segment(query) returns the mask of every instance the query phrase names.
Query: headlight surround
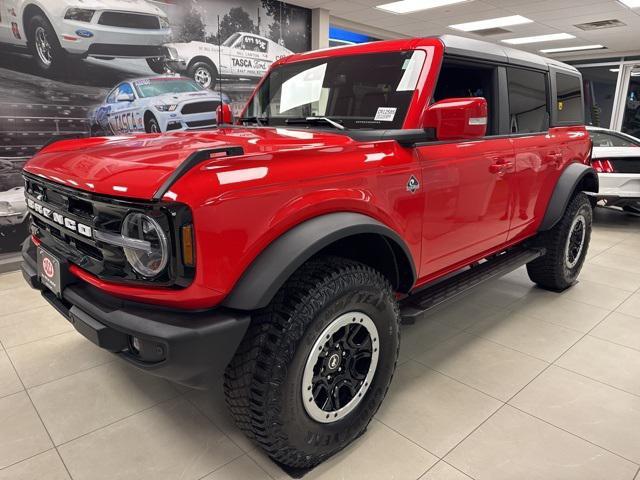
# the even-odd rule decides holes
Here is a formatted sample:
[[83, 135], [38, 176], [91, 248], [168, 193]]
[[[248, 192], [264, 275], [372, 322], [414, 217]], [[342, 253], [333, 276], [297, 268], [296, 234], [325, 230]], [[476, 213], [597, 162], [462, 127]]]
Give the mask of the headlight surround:
[[130, 213], [124, 219], [121, 230], [121, 234], [125, 237], [146, 241], [150, 244], [149, 249], [123, 247], [124, 252], [127, 260], [133, 269], [138, 273], [145, 277], [150, 278], [155, 277], [161, 273], [166, 268], [169, 257], [169, 252], [167, 236], [158, 222], [146, 214], [140, 213]]
[[67, 10], [65, 15], [65, 19], [89, 23], [92, 19], [96, 10], [77, 8], [71, 8]]
[[160, 105], [155, 105], [156, 109], [163, 112], [171, 112], [176, 110], [177, 106], [177, 104], [158, 104]]

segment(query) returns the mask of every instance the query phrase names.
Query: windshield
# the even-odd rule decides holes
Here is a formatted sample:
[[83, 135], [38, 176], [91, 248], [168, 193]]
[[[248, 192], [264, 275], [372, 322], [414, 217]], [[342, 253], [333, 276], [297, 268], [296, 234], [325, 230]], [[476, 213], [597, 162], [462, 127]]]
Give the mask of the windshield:
[[146, 79], [135, 81], [134, 84], [140, 98], [154, 97], [165, 94], [175, 93], [196, 92], [201, 91], [204, 89], [193, 80], [181, 78], [159, 78], [157, 79]]
[[236, 32], [226, 39], [222, 44], [222, 46], [229, 47], [230, 47], [241, 34]]
[[[401, 128], [415, 90], [426, 55], [424, 51], [413, 51], [391, 52], [333, 57], [285, 64], [274, 69], [264, 81], [249, 105], [245, 115], [249, 117], [258, 117], [265, 120], [269, 125], [285, 125], [288, 119], [297, 119], [311, 117], [327, 117], [350, 129], [388, 129]], [[313, 127], [326, 128], [325, 124], [313, 122]]]

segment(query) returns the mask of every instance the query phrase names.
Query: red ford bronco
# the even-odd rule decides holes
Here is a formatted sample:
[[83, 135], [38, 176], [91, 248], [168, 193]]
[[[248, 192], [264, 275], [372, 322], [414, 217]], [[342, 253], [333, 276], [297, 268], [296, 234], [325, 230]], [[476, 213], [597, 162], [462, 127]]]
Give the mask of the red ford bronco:
[[[240, 119], [210, 131], [63, 140], [48, 145], [24, 167], [27, 201], [32, 217], [32, 238], [25, 244], [23, 270], [26, 280], [91, 341], [145, 371], [189, 386], [204, 387], [218, 380], [223, 371], [227, 404], [239, 427], [279, 463], [295, 467], [313, 467], [361, 435], [383, 401], [393, 375], [399, 348], [399, 324], [473, 286], [525, 264], [531, 280], [543, 288], [560, 291], [572, 286], [581, 270], [590, 240], [592, 204], [586, 192], [598, 192], [598, 179], [589, 164], [591, 142], [584, 127], [581, 76], [575, 68], [531, 54], [462, 37], [442, 37], [381, 42], [295, 55], [276, 62], [258, 86]], [[228, 108], [220, 109], [220, 119], [228, 122]]]

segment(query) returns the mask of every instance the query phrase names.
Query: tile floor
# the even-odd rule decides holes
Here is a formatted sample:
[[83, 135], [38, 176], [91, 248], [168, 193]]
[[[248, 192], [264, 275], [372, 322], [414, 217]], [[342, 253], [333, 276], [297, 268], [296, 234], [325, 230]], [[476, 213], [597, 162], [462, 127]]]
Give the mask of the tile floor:
[[[425, 480], [576, 479], [640, 479], [640, 220], [599, 212], [589, 257], [578, 286], [559, 295], [534, 288], [522, 269], [489, 284], [403, 328], [403, 344], [397, 373], [388, 397], [366, 434], [343, 452], [306, 475], [307, 479], [418, 479]], [[19, 273], [0, 275], [0, 480], [9, 479], [241, 479], [287, 479], [286, 475], [238, 432], [227, 416], [221, 392], [192, 391], [140, 373], [93, 346], [22, 283]]]

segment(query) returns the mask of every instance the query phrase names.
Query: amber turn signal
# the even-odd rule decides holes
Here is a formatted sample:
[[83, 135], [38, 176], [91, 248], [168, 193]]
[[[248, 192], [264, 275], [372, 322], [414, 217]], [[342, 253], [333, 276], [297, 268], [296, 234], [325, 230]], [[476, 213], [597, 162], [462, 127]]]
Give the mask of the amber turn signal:
[[193, 229], [193, 225], [186, 225], [181, 228], [182, 244], [182, 260], [184, 265], [192, 267], [195, 265], [195, 253], [194, 246]]

